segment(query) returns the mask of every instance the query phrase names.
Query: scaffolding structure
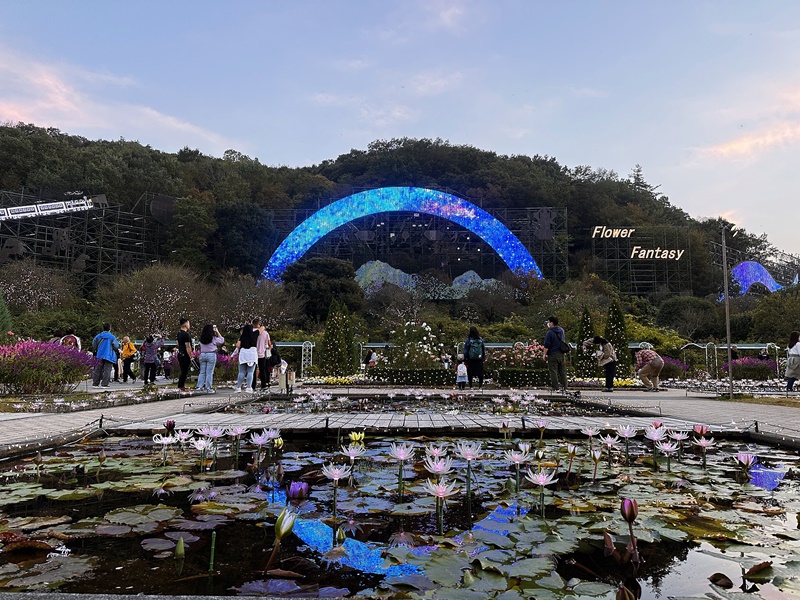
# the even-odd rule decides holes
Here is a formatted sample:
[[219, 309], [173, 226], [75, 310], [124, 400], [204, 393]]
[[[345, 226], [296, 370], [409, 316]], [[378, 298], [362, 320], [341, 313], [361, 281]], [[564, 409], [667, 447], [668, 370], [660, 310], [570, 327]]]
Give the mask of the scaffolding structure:
[[[352, 221], [325, 236], [306, 253], [307, 257], [333, 257], [351, 262], [356, 269], [364, 263], [379, 260], [410, 274], [432, 269], [443, 271], [452, 279], [471, 269], [484, 278], [497, 277], [508, 270], [508, 266], [486, 242], [474, 233], [445, 218], [425, 213], [400, 211], [372, 214]], [[506, 226], [530, 252], [546, 278], [564, 282], [568, 277], [568, 265], [567, 210], [562, 208], [539, 207], [535, 208], [486, 210]], [[277, 233], [271, 252], [301, 223], [317, 210], [286, 209], [273, 211], [273, 220]]]
[[[611, 282], [624, 294], [645, 296], [664, 293], [681, 294], [692, 294], [691, 262], [692, 258], [690, 237], [688, 228], [676, 227], [636, 227], [632, 237], [592, 237], [591, 242], [593, 271], [607, 281]], [[638, 258], [639, 252], [657, 249], [666, 250], [684, 251], [680, 258]]]
[[[94, 289], [102, 278], [127, 272], [158, 260], [159, 225], [147, 215], [147, 202], [141, 203], [132, 213], [117, 205], [110, 205], [104, 194], [92, 197], [93, 207], [87, 211], [52, 215], [36, 215], [25, 218], [0, 221], [0, 264], [30, 256], [37, 264], [71, 273], [84, 291]], [[8, 207], [28, 205], [48, 201], [35, 194], [24, 192], [0, 191], [0, 207]]]

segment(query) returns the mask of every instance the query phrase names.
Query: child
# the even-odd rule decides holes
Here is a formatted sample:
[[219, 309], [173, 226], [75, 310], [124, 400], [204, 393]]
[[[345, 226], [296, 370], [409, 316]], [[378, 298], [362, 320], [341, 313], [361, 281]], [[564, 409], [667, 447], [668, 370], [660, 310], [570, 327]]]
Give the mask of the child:
[[463, 360], [459, 360], [458, 365], [456, 371], [457, 377], [456, 381], [459, 389], [464, 391], [467, 380], [467, 369], [466, 365]]

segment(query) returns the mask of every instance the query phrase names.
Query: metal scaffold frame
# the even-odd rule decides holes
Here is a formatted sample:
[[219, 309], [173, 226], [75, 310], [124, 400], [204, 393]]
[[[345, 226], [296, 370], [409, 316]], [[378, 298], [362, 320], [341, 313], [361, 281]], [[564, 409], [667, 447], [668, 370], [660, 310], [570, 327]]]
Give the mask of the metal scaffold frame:
[[[102, 278], [123, 273], [158, 260], [159, 227], [146, 213], [146, 203], [142, 203], [137, 212], [130, 212], [117, 205], [110, 205], [104, 195], [93, 197], [93, 208], [86, 211], [52, 215], [37, 215], [19, 219], [0, 221], [0, 265], [12, 260], [30, 257], [38, 264], [71, 273], [84, 291], [94, 289]], [[45, 200], [31, 194], [1, 191], [0, 204], [4, 207], [34, 204]]]

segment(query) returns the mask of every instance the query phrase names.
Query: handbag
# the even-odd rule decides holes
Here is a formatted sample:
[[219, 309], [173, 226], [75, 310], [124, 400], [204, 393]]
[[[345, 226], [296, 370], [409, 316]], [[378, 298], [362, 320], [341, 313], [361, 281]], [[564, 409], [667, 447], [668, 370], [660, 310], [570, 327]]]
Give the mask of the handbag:
[[267, 361], [269, 365], [273, 367], [280, 365], [282, 360], [278, 351], [276, 348], [273, 348], [272, 352]]

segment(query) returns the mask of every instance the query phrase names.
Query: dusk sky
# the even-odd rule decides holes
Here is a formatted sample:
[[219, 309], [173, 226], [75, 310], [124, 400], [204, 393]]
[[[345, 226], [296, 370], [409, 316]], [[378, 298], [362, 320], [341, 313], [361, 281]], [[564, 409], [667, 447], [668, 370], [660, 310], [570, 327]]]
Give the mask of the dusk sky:
[[188, 146], [217, 157], [230, 147], [270, 165], [306, 166], [394, 137], [439, 138], [503, 154], [550, 155], [569, 168], [584, 165], [612, 170], [625, 177], [640, 163], [647, 181], [695, 218], [722, 216], [769, 240], [781, 250], [800, 255], [798, 174], [800, 143], [800, 3], [785, 1], [614, 1], [452, 0], [244, 1], [236, 2], [139, 0], [135, 2], [0, 0], [0, 122], [28, 122], [95, 139], [129, 139], [169, 152]]

